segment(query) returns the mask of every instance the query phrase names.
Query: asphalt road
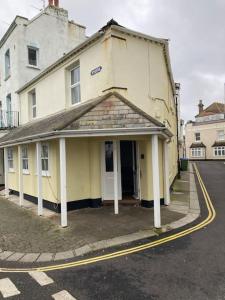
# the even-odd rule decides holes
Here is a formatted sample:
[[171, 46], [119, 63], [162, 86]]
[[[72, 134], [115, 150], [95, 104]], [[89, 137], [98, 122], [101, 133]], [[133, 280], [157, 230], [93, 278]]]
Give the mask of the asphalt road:
[[[220, 300], [225, 299], [225, 164], [222, 162], [202, 162], [197, 164], [202, 178], [213, 203], [217, 214], [215, 220], [205, 228], [192, 234], [166, 244], [134, 254], [123, 257], [97, 263], [87, 266], [78, 267], [70, 269], [48, 272], [47, 275], [55, 282], [45, 286], [41, 286], [28, 274], [20, 274], [0, 273], [0, 279], [9, 278], [15, 285], [21, 294], [10, 298], [11, 299], [38, 299], [36, 300], [53, 299], [52, 295], [63, 290], [67, 290], [76, 300], [102, 300], [108, 299], [123, 300], [127, 299], [136, 300], [142, 299], [155, 300], [161, 299], [166, 300], [175, 300], [179, 299], [192, 300]], [[207, 213], [203, 197], [198, 184], [197, 185], [201, 207], [201, 216], [195, 223], [199, 222], [206, 217]]]

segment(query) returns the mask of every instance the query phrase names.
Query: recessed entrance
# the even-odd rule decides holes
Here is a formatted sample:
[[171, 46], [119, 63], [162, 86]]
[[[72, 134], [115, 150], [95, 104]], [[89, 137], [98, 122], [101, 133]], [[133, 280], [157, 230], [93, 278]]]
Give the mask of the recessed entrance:
[[137, 198], [138, 194], [137, 189], [137, 161], [136, 146], [136, 142], [134, 141], [121, 141], [120, 144], [121, 169], [121, 178], [122, 198], [124, 199], [128, 199]]

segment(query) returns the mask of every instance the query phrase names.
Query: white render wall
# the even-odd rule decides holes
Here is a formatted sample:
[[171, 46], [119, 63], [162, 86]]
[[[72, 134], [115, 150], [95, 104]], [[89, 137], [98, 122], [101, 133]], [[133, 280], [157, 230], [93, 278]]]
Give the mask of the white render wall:
[[[0, 49], [0, 101], [2, 101], [2, 109], [6, 111], [6, 101], [5, 101], [7, 94], [11, 93], [13, 111], [19, 111], [18, 95], [15, 92], [22, 86], [36, 76], [55, 61], [74, 48], [86, 39], [85, 32], [85, 27], [76, 24], [72, 22], [68, 22], [68, 12], [64, 10], [53, 7], [47, 7], [46, 9], [33, 19], [29, 21], [25, 18], [17, 17], [16, 20], [17, 25], [6, 41]], [[38, 68], [28, 67], [28, 53], [27, 46], [34, 46], [39, 48], [39, 64]], [[10, 48], [11, 70], [11, 77], [5, 81], [5, 52]]]

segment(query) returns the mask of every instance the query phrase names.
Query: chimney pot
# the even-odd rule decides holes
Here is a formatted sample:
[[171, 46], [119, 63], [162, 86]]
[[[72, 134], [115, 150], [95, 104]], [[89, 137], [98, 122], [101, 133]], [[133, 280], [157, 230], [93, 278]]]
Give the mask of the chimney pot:
[[52, 6], [59, 7], [59, 0], [49, 0], [49, 5]]
[[199, 107], [199, 115], [202, 111], [203, 113], [204, 107], [204, 105], [202, 100], [199, 100], [198, 109]]

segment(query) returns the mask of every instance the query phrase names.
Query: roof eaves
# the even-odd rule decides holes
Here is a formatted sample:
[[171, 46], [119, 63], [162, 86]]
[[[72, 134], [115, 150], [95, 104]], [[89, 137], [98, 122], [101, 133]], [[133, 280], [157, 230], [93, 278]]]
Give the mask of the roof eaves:
[[68, 60], [74, 55], [78, 53], [83, 49], [87, 47], [88, 45], [92, 43], [103, 35], [103, 33], [97, 32], [80, 44], [75, 48], [69, 52], [59, 59], [54, 63], [45, 69], [38, 75], [35, 77], [30, 81], [23, 86], [18, 90], [15, 92], [19, 94], [20, 93], [30, 86], [35, 83], [47, 74], [54, 70], [56, 68], [60, 65], [64, 63]]

